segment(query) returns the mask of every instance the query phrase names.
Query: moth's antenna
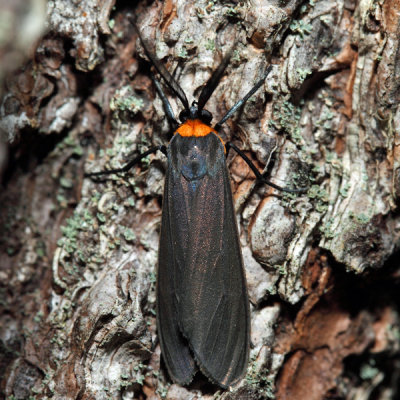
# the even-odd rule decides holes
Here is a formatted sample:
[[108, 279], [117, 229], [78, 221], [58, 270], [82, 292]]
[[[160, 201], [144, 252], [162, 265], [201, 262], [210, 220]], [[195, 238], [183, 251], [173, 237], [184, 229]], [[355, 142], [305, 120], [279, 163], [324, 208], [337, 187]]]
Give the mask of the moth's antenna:
[[185, 94], [183, 90], [178, 83], [165, 67], [164, 67], [150, 50], [148, 45], [142, 36], [137, 26], [133, 17], [129, 16], [128, 18], [137, 32], [146, 55], [150, 60], [152, 64], [155, 68], [167, 85], [180, 100], [182, 103], [185, 109], [189, 111], [189, 103]]
[[233, 50], [235, 46], [230, 48], [230, 49], [223, 59], [221, 63], [218, 67], [214, 72], [205, 85], [202, 90], [198, 100], [198, 110], [201, 111], [219, 83], [228, 64], [230, 60]]
[[261, 79], [254, 85], [250, 91], [231, 108], [223, 117], [214, 127], [214, 129], [218, 131], [221, 127], [221, 125], [229, 119], [237, 110], [239, 108], [259, 89], [264, 82], [272, 68], [271, 64], [270, 66], [268, 66]]

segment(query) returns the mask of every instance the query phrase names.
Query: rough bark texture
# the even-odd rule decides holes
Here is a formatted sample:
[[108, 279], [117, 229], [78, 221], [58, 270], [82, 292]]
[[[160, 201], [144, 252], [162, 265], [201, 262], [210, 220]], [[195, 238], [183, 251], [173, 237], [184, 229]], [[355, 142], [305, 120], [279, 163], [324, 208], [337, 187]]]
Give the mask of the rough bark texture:
[[[30, 58], [17, 73], [8, 75], [1, 105], [1, 129], [10, 151], [1, 194], [0, 310], [0, 396], [11, 399], [158, 399], [209, 399], [218, 396], [224, 399], [394, 399], [400, 397], [399, 259], [400, 225], [398, 206], [400, 199], [400, 60], [400, 2], [396, 0], [311, 0], [227, 2], [174, 0], [163, 2], [116, 2], [112, 0], [54, 0], [47, 3], [47, 31]], [[229, 160], [252, 310], [252, 347], [248, 373], [238, 388], [223, 392], [199, 378], [186, 389], [170, 383], [161, 361], [155, 326], [155, 277], [165, 161], [159, 153], [133, 169], [132, 173], [98, 182], [83, 178], [83, 173], [123, 165], [130, 154], [167, 141], [170, 132], [160, 99], [156, 96], [137, 36], [126, 14], [136, 15], [142, 32], [167, 68], [174, 73], [185, 91], [194, 98], [234, 41], [237, 45], [228, 72], [207, 105], [216, 122], [254, 83], [270, 62], [274, 66], [266, 84], [226, 126], [223, 139], [235, 141], [278, 185], [310, 187], [306, 195], [290, 196], [258, 184], [244, 162], [232, 154]], [[170, 99], [176, 112], [181, 108], [176, 99]]]

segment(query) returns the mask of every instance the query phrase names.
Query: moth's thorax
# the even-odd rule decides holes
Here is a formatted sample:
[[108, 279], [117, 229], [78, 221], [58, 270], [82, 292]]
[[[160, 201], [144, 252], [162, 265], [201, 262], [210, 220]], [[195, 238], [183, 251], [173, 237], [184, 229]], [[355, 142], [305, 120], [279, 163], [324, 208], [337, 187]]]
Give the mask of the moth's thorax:
[[212, 128], [198, 119], [189, 119], [179, 126], [175, 133], [178, 133], [182, 136], [187, 137], [191, 136], [200, 137], [205, 136], [212, 132], [216, 134], [218, 133]]
[[198, 119], [189, 119], [183, 123], [178, 128], [173, 134], [179, 133], [178, 134], [183, 137], [204, 137], [210, 134], [210, 133], [214, 133], [220, 140], [222, 144], [224, 149], [224, 153], [226, 153], [225, 145], [222, 139], [218, 134], [216, 130], [215, 130], [210, 126]]

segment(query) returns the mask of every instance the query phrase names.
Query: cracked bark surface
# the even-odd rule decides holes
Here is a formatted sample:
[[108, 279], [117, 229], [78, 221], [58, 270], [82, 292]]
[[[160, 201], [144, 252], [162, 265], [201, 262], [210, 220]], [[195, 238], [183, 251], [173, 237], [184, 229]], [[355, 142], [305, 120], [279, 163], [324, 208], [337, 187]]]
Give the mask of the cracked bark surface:
[[[192, 1], [138, 2], [52, 0], [47, 3], [46, 32], [27, 61], [13, 74], [7, 73], [0, 109], [0, 129], [9, 150], [0, 197], [0, 393], [4, 398], [69, 399], [194, 399], [244, 399], [362, 399], [394, 399], [400, 396], [399, 259], [400, 220], [398, 210], [400, 195], [399, 21], [400, 1], [268, 1], [234, 2]], [[155, 93], [143, 51], [126, 14], [136, 15], [140, 29], [168, 70], [173, 71], [191, 102], [234, 41], [236, 48], [226, 74], [206, 107], [217, 121], [253, 84], [271, 62], [273, 67], [266, 83], [224, 127], [223, 139], [234, 141], [278, 185], [310, 187], [306, 195], [286, 195], [257, 183], [244, 161], [232, 154], [228, 157], [252, 311], [252, 350], [247, 376], [238, 387], [224, 393], [200, 378], [186, 388], [171, 383], [161, 362], [155, 327], [155, 281], [165, 159], [158, 153], [128, 174], [97, 182], [83, 178], [83, 172], [122, 166], [133, 152], [168, 142], [170, 131], [159, 97]], [[2, 66], [13, 42], [11, 30], [7, 41], [0, 41]], [[181, 104], [171, 97], [172, 107], [177, 115]]]

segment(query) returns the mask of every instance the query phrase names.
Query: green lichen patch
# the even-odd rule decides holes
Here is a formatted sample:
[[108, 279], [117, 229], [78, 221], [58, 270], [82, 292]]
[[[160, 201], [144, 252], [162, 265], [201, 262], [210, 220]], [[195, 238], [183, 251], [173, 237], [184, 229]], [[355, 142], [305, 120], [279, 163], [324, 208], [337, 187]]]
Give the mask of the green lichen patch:
[[311, 33], [312, 29], [312, 25], [302, 20], [295, 20], [290, 24], [290, 28], [293, 33], [299, 34], [299, 36], [303, 39], [305, 35], [307, 35]]
[[366, 380], [370, 380], [374, 378], [380, 373], [380, 370], [376, 367], [376, 363], [374, 359], [370, 359], [368, 363], [363, 364], [360, 369], [360, 375], [361, 379]]
[[301, 145], [303, 141], [301, 134], [300, 121], [302, 111], [300, 107], [295, 105], [288, 100], [280, 101], [279, 100], [274, 103], [272, 118], [269, 122], [270, 128], [281, 130], [285, 131], [296, 145]]
[[296, 71], [301, 81], [304, 81], [308, 75], [311, 75], [312, 71], [310, 69], [306, 68], [297, 68]]
[[350, 187], [351, 187], [350, 183], [346, 183], [341, 189], [340, 187], [339, 193], [342, 197], [346, 198], [348, 196]]
[[178, 58], [184, 59], [188, 58], [188, 52], [185, 46], [181, 46], [183, 47], [179, 47], [181, 48], [179, 49], [177, 54]]
[[350, 220], [354, 223], [358, 225], [365, 225], [369, 223], [372, 217], [363, 212], [357, 213], [352, 212], [354, 211], [350, 211], [348, 215], [349, 215]]
[[68, 218], [65, 223], [65, 225], [61, 227], [61, 231], [63, 236], [59, 239], [57, 243], [59, 247], [63, 247], [64, 250], [71, 255], [77, 253], [81, 262], [85, 259], [84, 255], [85, 251], [80, 248], [79, 236], [82, 232], [93, 230], [94, 226], [95, 220], [94, 216], [87, 210], [83, 210], [82, 212], [75, 212], [72, 217]]
[[205, 49], [207, 50], [214, 51], [215, 49], [215, 41], [211, 39], [208, 39], [205, 45]]
[[321, 213], [325, 213], [327, 211], [329, 200], [329, 196], [326, 190], [322, 188], [318, 185], [312, 185], [308, 191], [307, 194], [308, 198], [313, 200], [313, 203], [316, 210]]
[[275, 399], [273, 381], [266, 376], [265, 370], [258, 370], [256, 360], [250, 360], [249, 366], [247, 371], [246, 380], [249, 385], [255, 389], [256, 389], [257, 393], [264, 397], [261, 398], [270, 399]]
[[123, 112], [127, 111], [133, 114], [136, 114], [143, 109], [144, 104], [143, 100], [134, 94], [132, 88], [129, 86], [125, 86], [118, 90], [117, 90], [114, 96], [110, 102], [110, 109], [117, 112], [122, 110]]
[[136, 238], [136, 236], [132, 229], [127, 227], [122, 227], [122, 234], [124, 238], [127, 242], [131, 242], [135, 240]]
[[333, 239], [336, 235], [336, 234], [333, 228], [334, 223], [334, 219], [332, 218], [331, 217], [328, 221], [319, 228], [320, 232], [323, 234], [326, 239]]

